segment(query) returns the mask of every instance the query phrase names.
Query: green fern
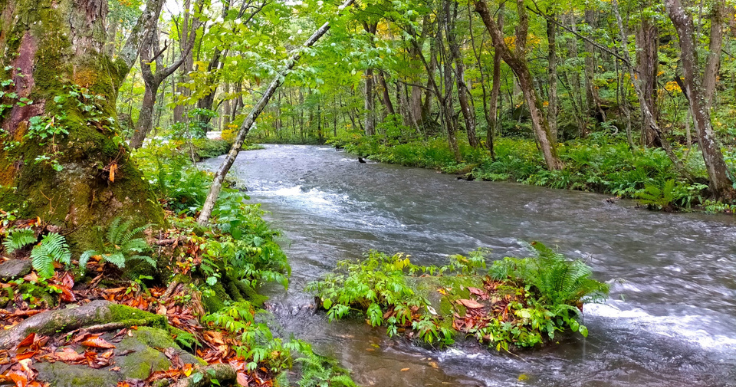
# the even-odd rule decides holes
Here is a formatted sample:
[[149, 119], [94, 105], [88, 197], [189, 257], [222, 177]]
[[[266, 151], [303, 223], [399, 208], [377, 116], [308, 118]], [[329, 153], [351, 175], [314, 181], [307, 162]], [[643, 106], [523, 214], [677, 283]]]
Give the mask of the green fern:
[[132, 220], [127, 220], [121, 223], [121, 218], [117, 217], [111, 222], [106, 235], [105, 251], [100, 252], [93, 250], [88, 250], [83, 253], [80, 258], [80, 267], [84, 270], [90, 258], [94, 256], [101, 256], [104, 261], [112, 264], [119, 268], [124, 268], [127, 262], [133, 260], [141, 260], [155, 267], [157, 262], [150, 257], [141, 254], [148, 250], [149, 246], [143, 238], [136, 238], [136, 236], [151, 226], [150, 224], [135, 228], [131, 230]]
[[678, 194], [675, 180], [671, 179], [666, 181], [662, 188], [652, 184], [646, 184], [644, 189], [636, 192], [635, 195], [641, 204], [657, 207], [659, 209], [663, 209], [673, 205], [676, 200], [680, 199], [680, 195]]
[[[597, 281], [591, 278], [593, 272], [582, 260], [568, 260], [562, 255], [536, 241], [533, 246], [537, 252], [538, 256], [534, 258], [517, 259], [513, 258], [506, 258], [502, 261], [496, 261], [491, 269], [491, 273], [494, 278], [501, 280], [511, 278], [533, 286], [539, 294], [540, 301], [549, 306], [569, 306], [586, 301], [594, 302], [604, 300], [608, 292], [608, 285]], [[564, 307], [572, 311], [578, 309]]]
[[49, 233], [43, 237], [41, 241], [31, 252], [31, 261], [33, 267], [41, 277], [47, 278], [53, 276], [54, 272], [54, 262], [58, 262], [67, 265], [71, 263], [71, 253], [64, 237], [57, 233]]
[[11, 231], [5, 239], [3, 244], [7, 253], [11, 253], [24, 247], [34, 243], [37, 241], [37, 237], [34, 231], [28, 227], [24, 229], [19, 229]]

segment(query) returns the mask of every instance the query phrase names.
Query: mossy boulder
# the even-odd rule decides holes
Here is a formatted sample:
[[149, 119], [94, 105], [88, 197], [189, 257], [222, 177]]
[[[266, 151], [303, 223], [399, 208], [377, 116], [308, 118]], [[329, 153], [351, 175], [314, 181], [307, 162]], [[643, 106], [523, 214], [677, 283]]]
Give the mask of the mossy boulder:
[[[169, 358], [178, 355], [183, 363], [198, 366], [205, 366], [206, 362], [183, 350], [176, 344], [166, 329], [147, 327], [139, 327], [133, 331], [120, 342], [116, 344], [112, 364], [100, 369], [93, 369], [85, 365], [71, 365], [60, 362], [52, 363], [43, 362], [33, 364], [39, 372], [38, 380], [48, 383], [52, 386], [71, 387], [91, 387], [114, 386], [120, 381], [146, 379], [152, 372], [168, 370], [173, 364]], [[101, 336], [108, 341], [112, 341], [113, 332]], [[82, 348], [77, 348], [78, 352], [82, 352]]]

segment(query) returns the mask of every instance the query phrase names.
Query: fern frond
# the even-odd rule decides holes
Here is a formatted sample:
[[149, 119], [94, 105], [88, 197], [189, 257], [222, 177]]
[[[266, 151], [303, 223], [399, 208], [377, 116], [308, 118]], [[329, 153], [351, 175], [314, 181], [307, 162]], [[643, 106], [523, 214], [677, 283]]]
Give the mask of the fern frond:
[[53, 260], [48, 254], [46, 250], [42, 247], [38, 246], [31, 251], [31, 262], [33, 267], [41, 278], [48, 278], [53, 276], [54, 272]]
[[148, 256], [136, 255], [128, 258], [129, 262], [131, 260], [141, 260], [149, 264], [154, 267], [156, 267], [156, 261], [152, 258]]
[[34, 243], [37, 241], [37, 238], [34, 231], [29, 228], [24, 229], [19, 229], [11, 231], [3, 243], [5, 247], [7, 253], [12, 253], [17, 250]]
[[111, 263], [121, 269], [125, 267], [125, 261], [126, 263], [125, 256], [121, 253], [118, 252], [116, 253], [102, 255], [105, 260], [105, 261]]
[[61, 235], [57, 233], [50, 233], [43, 237], [40, 246], [43, 246], [46, 250], [49, 256], [55, 261], [68, 265], [71, 261], [71, 253], [65, 238]]
[[152, 224], [146, 224], [146, 225], [136, 228], [132, 230], [125, 235], [120, 242], [120, 245], [124, 245], [137, 235], [150, 227], [151, 227]]
[[125, 255], [131, 252], [140, 253], [149, 249], [149, 247], [145, 240], [141, 238], [137, 238], [126, 242], [120, 246], [121, 250]]
[[71, 260], [71, 253], [64, 237], [57, 233], [50, 233], [43, 237], [41, 242], [31, 250], [31, 259], [32, 265], [41, 277], [47, 278], [53, 276], [54, 272], [53, 261], [69, 264]]
[[109, 243], [111, 243], [115, 244], [116, 233], [117, 234], [119, 230], [118, 229], [121, 219], [120, 217], [116, 217], [111, 223], [108, 227], [107, 239]]
[[87, 250], [80, 256], [79, 263], [80, 268], [83, 274], [85, 272], [87, 264], [90, 258], [96, 255], [100, 255], [99, 253], [94, 250]]

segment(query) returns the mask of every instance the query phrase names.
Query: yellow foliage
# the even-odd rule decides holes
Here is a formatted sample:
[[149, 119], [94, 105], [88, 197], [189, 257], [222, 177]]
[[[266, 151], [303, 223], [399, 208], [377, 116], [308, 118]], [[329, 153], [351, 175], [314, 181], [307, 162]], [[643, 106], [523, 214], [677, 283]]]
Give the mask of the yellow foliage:
[[665, 88], [667, 91], [674, 92], [682, 92], [681, 88], [680, 87], [675, 81], [671, 81], [666, 83]]

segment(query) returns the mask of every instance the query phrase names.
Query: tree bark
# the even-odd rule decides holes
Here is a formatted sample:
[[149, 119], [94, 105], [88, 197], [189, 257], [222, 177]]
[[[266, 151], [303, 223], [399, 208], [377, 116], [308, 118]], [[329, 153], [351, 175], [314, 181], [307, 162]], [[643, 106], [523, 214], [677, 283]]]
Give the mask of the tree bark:
[[449, 19], [447, 24], [448, 28], [446, 32], [450, 55], [451, 59], [455, 62], [455, 78], [457, 86], [458, 99], [464, 119], [469, 145], [475, 148], [479, 146], [476, 130], [476, 119], [474, 109], [469, 99], [470, 93], [464, 78], [465, 74], [463, 59], [460, 51], [460, 47], [457, 41], [455, 27], [455, 21], [457, 18], [457, 2], [453, 1], [452, 14], [449, 13], [449, 5], [447, 17]]
[[[199, 23], [193, 21], [192, 26], [192, 30], [188, 37], [186, 45], [180, 57], [166, 68], [160, 59], [163, 51], [159, 51], [158, 36], [158, 28], [152, 27], [150, 33], [145, 41], [140, 51], [140, 61], [141, 73], [144, 80], [145, 88], [139, 119], [129, 145], [132, 149], [137, 149], [141, 147], [145, 139], [152, 129], [152, 124], [153, 112], [156, 100], [156, 94], [161, 83], [178, 69], [182, 65], [193, 48]], [[154, 73], [151, 68], [151, 62], [156, 60], [156, 72]], [[197, 4], [201, 5], [204, 0], [200, 0]]]
[[516, 48], [514, 53], [506, 44], [502, 31], [492, 17], [485, 0], [475, 0], [475, 10], [481, 17], [492, 39], [496, 51], [515, 73], [523, 93], [525, 101], [529, 108], [533, 127], [540, 149], [543, 154], [546, 165], [549, 170], [557, 170], [562, 168], [562, 164], [557, 155], [556, 144], [551, 137], [548, 121], [542, 111], [542, 107], [533, 84], [533, 79], [527, 64], [525, 56], [527, 34], [528, 30], [528, 18], [523, 0], [517, 0], [517, 12], [519, 16], [519, 25], [516, 32]]
[[[366, 68], [364, 76], [364, 123], [365, 133], [367, 136], [371, 136], [375, 134], [376, 117], [375, 116], [374, 77], [374, 68]], [[364, 22], [363, 25], [366, 32], [370, 35], [369, 38], [372, 44], [377, 27], [377, 23], [368, 24]]]
[[[600, 106], [598, 91], [594, 83], [596, 63], [596, 50], [594, 45], [586, 39], [584, 45], [586, 54], [584, 61], [585, 65], [584, 69], [585, 77], [586, 97], [588, 105], [588, 114], [594, 113], [597, 111], [603, 112]], [[595, 10], [589, 9], [585, 9], [585, 20], [591, 29], [596, 29], [598, 24], [598, 18]]]
[[628, 51], [627, 34], [624, 28], [622, 19], [618, 9], [618, 4], [616, 0], [612, 0], [611, 4], [616, 18], [622, 50], [623, 64], [630, 75], [639, 103], [643, 121], [655, 134], [659, 140], [665, 152], [679, 173], [684, 177], [694, 182], [694, 177], [687, 170], [681, 161], [674, 153], [669, 142], [664, 137], [645, 100], [642, 82], [636, 75]]
[[[665, 0], [664, 4], [669, 17], [673, 24], [679, 37], [685, 89], [692, 112], [695, 129], [708, 173], [710, 189], [717, 198], [734, 198], [734, 192], [731, 179], [720, 148], [713, 131], [704, 83], [705, 76], [701, 76], [696, 54], [697, 47], [694, 38], [694, 24], [691, 16], [687, 14], [680, 0]], [[725, 0], [716, 0], [715, 4], [723, 5]]]
[[550, 133], [552, 141], [557, 142], [558, 137], [557, 120], [558, 109], [557, 102], [557, 57], [556, 40], [557, 28], [554, 22], [555, 15], [553, 14], [548, 16], [546, 25], [547, 29], [548, 45], [548, 81], [549, 85], [547, 118], [549, 123]]
[[[14, 22], [0, 24], [0, 50], [5, 54], [0, 61], [4, 79], [12, 79], [15, 83], [10, 87], [20, 97], [32, 99], [33, 103], [23, 106], [15, 105], [0, 115], [0, 126], [7, 136], [0, 136], [0, 208], [20, 210], [20, 218], [39, 217], [46, 222], [62, 227], [73, 248], [84, 249], [98, 244], [99, 228], [104, 228], [114, 216], [122, 216], [138, 222], [163, 224], [163, 214], [137, 168], [129, 159], [127, 147], [119, 145], [116, 132], [117, 118], [115, 104], [119, 88], [137, 56], [140, 33], [157, 2], [150, 1], [120, 55], [114, 60], [104, 53], [106, 32], [104, 28], [107, 11], [107, 0], [39, 0], [31, 6], [16, 0], [7, 0], [0, 6], [3, 18]], [[45, 140], [29, 133], [30, 119], [36, 117], [68, 132]], [[91, 105], [97, 114], [93, 116], [78, 104]], [[68, 91], [76, 88], [88, 90], [75, 96]], [[94, 94], [100, 98], [87, 98], [81, 94]]]
[[382, 93], [382, 100], [385, 107], [388, 113], [388, 114], [392, 115], [396, 114], [395, 109], [391, 100], [388, 85], [385, 79], [383, 71], [378, 70], [377, 74], [377, 78], [378, 78]]
[[[659, 36], [656, 21], [649, 18], [644, 18], [636, 32], [637, 64], [637, 74], [641, 81], [644, 94], [644, 98], [655, 121], [658, 119], [657, 103], [657, 85], [658, 65], [659, 61], [658, 56], [658, 44]], [[653, 146], [656, 134], [652, 132], [649, 125], [642, 125], [641, 140], [643, 146]]]
[[726, 23], [726, 18], [728, 14], [726, 10], [725, 3], [722, 1], [715, 1], [712, 6], [709, 51], [706, 61], [703, 82], [705, 105], [706, 110], [710, 110], [714, 102], [717, 80], [720, 67], [720, 61], [724, 35], [723, 31]]

